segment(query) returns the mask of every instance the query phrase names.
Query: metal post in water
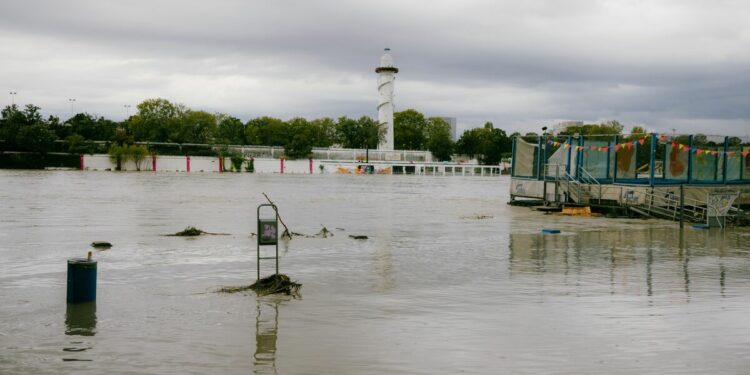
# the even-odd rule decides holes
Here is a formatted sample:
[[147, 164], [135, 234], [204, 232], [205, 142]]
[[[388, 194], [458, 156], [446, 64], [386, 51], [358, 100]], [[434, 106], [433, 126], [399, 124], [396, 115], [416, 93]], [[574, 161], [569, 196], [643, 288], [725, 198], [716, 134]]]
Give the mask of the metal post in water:
[[547, 204], [547, 171], [548, 165], [544, 164], [542, 172], [543, 182], [543, 200], [545, 207]]
[[680, 228], [684, 228], [684, 184], [681, 184], [680, 187]]
[[67, 273], [67, 303], [91, 302], [96, 300], [97, 261], [93, 261], [91, 257], [92, 253], [88, 252], [88, 258], [74, 258], [68, 260]]

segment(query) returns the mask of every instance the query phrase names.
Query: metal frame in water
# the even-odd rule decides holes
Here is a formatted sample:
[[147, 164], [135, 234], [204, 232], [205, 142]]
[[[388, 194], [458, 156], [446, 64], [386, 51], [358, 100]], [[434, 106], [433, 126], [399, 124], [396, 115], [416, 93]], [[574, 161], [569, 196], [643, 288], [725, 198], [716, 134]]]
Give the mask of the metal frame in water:
[[[275, 273], [279, 274], [278, 249], [278, 227], [279, 217], [277, 207], [272, 204], [260, 204], [257, 209], [257, 280], [260, 280], [260, 261], [266, 259], [274, 259], [276, 262]], [[270, 256], [262, 257], [260, 256], [261, 246], [269, 246], [271, 245], [275, 246], [275, 256], [271, 257]], [[274, 211], [274, 218], [261, 219], [261, 207], [271, 207]]]

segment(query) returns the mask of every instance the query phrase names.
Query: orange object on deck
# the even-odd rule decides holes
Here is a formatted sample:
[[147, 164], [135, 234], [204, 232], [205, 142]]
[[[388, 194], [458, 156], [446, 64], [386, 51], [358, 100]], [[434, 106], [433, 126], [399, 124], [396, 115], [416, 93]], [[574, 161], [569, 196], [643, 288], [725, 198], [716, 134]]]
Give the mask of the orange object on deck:
[[585, 207], [563, 207], [562, 212], [563, 215], [576, 216], [590, 216], [592, 215], [591, 208], [587, 206]]

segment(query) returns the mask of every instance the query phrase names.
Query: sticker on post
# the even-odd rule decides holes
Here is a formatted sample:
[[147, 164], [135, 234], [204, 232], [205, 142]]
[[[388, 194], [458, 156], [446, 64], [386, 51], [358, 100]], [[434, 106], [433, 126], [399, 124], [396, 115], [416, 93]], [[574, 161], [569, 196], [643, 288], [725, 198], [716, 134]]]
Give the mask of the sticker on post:
[[260, 232], [259, 239], [259, 244], [264, 245], [272, 245], [277, 244], [278, 240], [278, 225], [276, 220], [260, 220], [259, 223]]

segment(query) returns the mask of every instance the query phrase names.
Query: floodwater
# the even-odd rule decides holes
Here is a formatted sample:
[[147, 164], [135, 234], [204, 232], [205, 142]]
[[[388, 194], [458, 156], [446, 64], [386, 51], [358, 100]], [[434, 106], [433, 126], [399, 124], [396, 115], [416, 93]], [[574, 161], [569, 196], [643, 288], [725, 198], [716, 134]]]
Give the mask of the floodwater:
[[[5, 374], [207, 374], [277, 373], [282, 374], [589, 373], [746, 373], [750, 371], [750, 230], [680, 230], [676, 224], [662, 221], [551, 216], [507, 205], [509, 180], [505, 177], [354, 176], [80, 172], [76, 171], [0, 171], [0, 373]], [[324, 225], [336, 235], [328, 238], [296, 238], [280, 246], [280, 270], [303, 284], [300, 299], [282, 296], [257, 298], [253, 293], [220, 294], [216, 288], [251, 284], [256, 278], [255, 228], [256, 206], [265, 202], [261, 192], [269, 193], [291, 230], [312, 235]], [[66, 305], [66, 259], [85, 256], [91, 241], [111, 241], [115, 247], [93, 253], [98, 262], [98, 298], [95, 304]], [[188, 238], [162, 236], [190, 226], [231, 235]], [[262, 275], [273, 273], [273, 261], [262, 261]], [[561, 228], [560, 235], [541, 235], [541, 228]], [[368, 240], [354, 240], [348, 235], [368, 235]]]

